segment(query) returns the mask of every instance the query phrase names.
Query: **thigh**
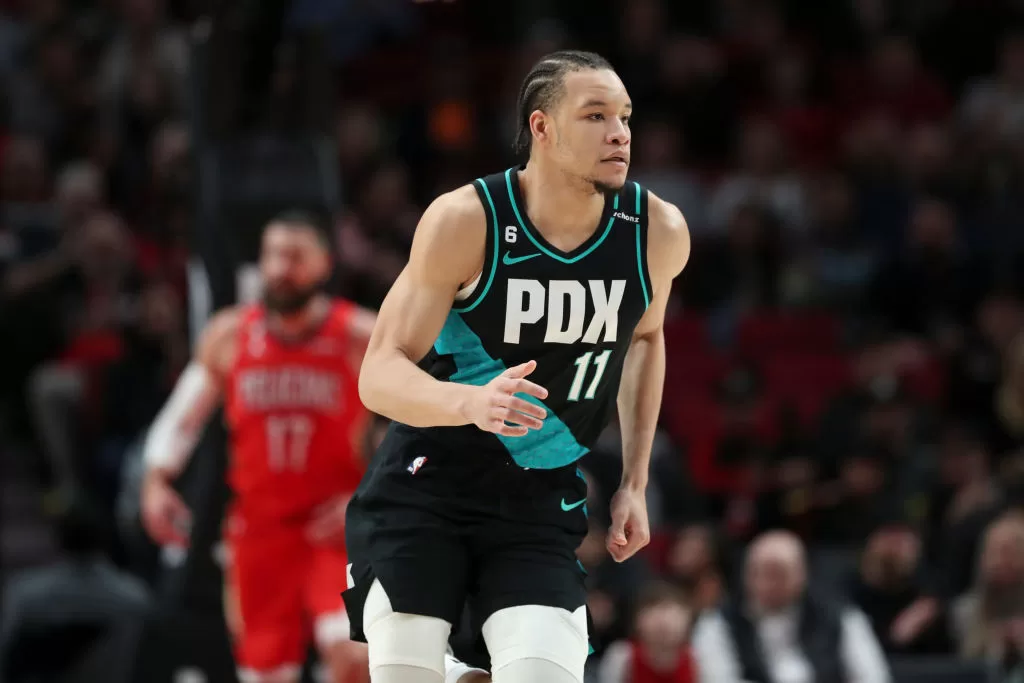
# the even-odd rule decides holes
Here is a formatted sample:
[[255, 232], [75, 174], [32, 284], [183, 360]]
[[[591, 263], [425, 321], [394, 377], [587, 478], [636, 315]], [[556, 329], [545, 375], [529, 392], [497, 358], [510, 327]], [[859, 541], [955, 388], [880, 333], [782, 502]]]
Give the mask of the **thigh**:
[[574, 536], [539, 533], [535, 530], [524, 531], [520, 529], [503, 534], [506, 542], [479, 558], [472, 600], [472, 611], [478, 623], [483, 623], [493, 613], [506, 608], [527, 605], [534, 605], [555, 607], [571, 612], [584, 605], [586, 600], [585, 573], [575, 556]]
[[268, 671], [299, 664], [304, 660], [309, 635], [303, 595], [309, 550], [300, 531], [283, 528], [249, 529], [229, 539], [230, 561], [227, 574], [229, 609], [233, 608], [236, 619], [235, 655], [240, 668], [257, 671]]
[[439, 618], [451, 624], [457, 623], [465, 603], [468, 590], [469, 566], [466, 549], [454, 529], [448, 528], [427, 513], [404, 515], [382, 515], [391, 530], [376, 536], [370, 552], [362, 553], [351, 551], [347, 575], [347, 589], [343, 596], [351, 624], [351, 635], [354, 640], [365, 641], [363, 608], [371, 586], [377, 582], [384, 588], [394, 612]]
[[473, 599], [473, 611], [480, 624], [498, 610], [523, 605], [535, 605], [557, 607], [571, 612], [585, 604], [585, 573], [576, 556], [576, 551], [587, 531], [586, 482], [573, 471], [540, 473], [531, 486], [533, 496], [506, 498], [501, 517], [481, 522], [474, 535], [472, 548], [477, 570]]
[[346, 516], [346, 547], [349, 557], [347, 589], [344, 598], [351, 624], [351, 635], [354, 640], [365, 640], [362, 611], [370, 587], [378, 580], [385, 591], [395, 612], [437, 618], [456, 624], [464, 605], [468, 587], [469, 565], [462, 523], [452, 514], [454, 493], [447, 469], [438, 465], [447, 455], [426, 440], [391, 428], [359, 488], [349, 504]]

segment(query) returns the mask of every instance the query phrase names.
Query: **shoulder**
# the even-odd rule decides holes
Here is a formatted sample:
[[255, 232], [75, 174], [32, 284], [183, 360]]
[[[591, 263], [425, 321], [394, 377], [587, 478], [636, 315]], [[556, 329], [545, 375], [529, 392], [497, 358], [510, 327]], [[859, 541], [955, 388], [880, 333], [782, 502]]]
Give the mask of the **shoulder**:
[[439, 196], [428, 206], [421, 219], [417, 231], [417, 236], [430, 238], [434, 240], [455, 242], [469, 238], [483, 239], [485, 233], [482, 228], [486, 225], [486, 216], [483, 205], [473, 184], [468, 184]]
[[437, 197], [425, 211], [416, 229], [410, 256], [410, 270], [421, 281], [453, 282], [457, 284], [470, 280], [482, 266], [487, 240], [487, 218], [480, 198], [472, 185], [466, 185]]
[[207, 323], [197, 344], [196, 359], [210, 371], [218, 375], [225, 374], [233, 359], [236, 343], [250, 308], [245, 306], [231, 306], [217, 312]]
[[691, 247], [690, 234], [685, 218], [678, 207], [658, 197], [648, 189], [648, 261], [653, 275], [670, 278], [674, 278], [682, 271], [689, 259]]

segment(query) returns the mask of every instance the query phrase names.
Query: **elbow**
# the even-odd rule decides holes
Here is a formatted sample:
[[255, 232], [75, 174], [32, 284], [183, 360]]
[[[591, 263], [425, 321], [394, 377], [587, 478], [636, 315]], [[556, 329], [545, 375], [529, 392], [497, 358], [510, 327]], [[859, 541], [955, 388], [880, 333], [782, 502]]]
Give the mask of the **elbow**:
[[379, 393], [376, 389], [373, 379], [377, 373], [374, 372], [373, 363], [371, 358], [368, 354], [364, 359], [360, 371], [358, 379], [358, 393], [361, 401], [366, 409], [374, 413], [383, 414], [379, 402]]
[[392, 403], [389, 399], [389, 392], [382, 381], [387, 376], [387, 372], [379, 354], [368, 353], [364, 358], [358, 378], [358, 393], [361, 401], [366, 409], [373, 413], [392, 419], [395, 419], [390, 410]]

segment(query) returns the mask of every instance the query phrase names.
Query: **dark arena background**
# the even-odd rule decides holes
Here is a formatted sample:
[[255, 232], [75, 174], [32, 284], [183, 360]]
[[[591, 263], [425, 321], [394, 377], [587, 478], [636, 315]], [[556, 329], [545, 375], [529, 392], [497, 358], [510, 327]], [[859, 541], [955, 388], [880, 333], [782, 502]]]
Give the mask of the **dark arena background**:
[[[682, 209], [693, 237], [693, 256], [675, 286], [666, 327], [668, 372], [648, 494], [653, 540], [640, 556], [617, 566], [604, 551], [608, 501], [618, 482], [619, 434], [613, 424], [582, 465], [589, 481], [592, 533], [578, 553], [589, 574], [595, 648], [589, 674], [593, 683], [642, 683], [608, 661], [645, 637], [640, 597], [652, 586], [675, 586], [692, 624], [730, 595], [742, 594], [743, 549], [767, 529], [792, 530], [807, 546], [810, 586], [865, 613], [897, 683], [1024, 681], [1024, 119], [1024, 1], [996, 0], [0, 0], [0, 449], [3, 591], [0, 682], [218, 683], [236, 680], [222, 609], [225, 434], [218, 417], [207, 430], [180, 485], [195, 517], [190, 548], [154, 548], [138, 520], [141, 443], [211, 312], [259, 293], [254, 263], [264, 222], [283, 209], [301, 206], [331, 224], [337, 263], [331, 291], [375, 309], [404, 263], [418, 216], [435, 195], [512, 164], [516, 90], [532, 62], [556, 48], [592, 49], [610, 58], [634, 101], [632, 177]], [[145, 608], [107, 614], [93, 608], [127, 591], [144, 596]], [[454, 645], [465, 660], [488, 665], [472, 634], [459, 632]], [[82, 557], [83, 534], [102, 552]], [[318, 676], [312, 652], [305, 681]], [[379, 429], [365, 438], [368, 458]]]

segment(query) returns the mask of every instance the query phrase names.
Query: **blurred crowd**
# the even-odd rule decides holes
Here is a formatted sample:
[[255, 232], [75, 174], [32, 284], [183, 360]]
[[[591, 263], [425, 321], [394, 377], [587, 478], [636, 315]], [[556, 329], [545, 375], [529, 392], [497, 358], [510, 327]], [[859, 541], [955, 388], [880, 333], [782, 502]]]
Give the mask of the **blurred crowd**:
[[[387, 13], [373, 19], [384, 37], [338, 59], [341, 96], [334, 133], [344, 203], [334, 225], [343, 295], [376, 307], [402, 267], [419, 214], [434, 195], [510, 163], [514, 91], [531, 61], [559, 46], [595, 49], [612, 59], [635, 101], [632, 177], [683, 210], [693, 236], [693, 255], [674, 292], [667, 329], [669, 379], [652, 464], [649, 504], [654, 540], [644, 556], [618, 566], [603, 551], [607, 501], [618, 482], [619, 434], [613, 424], [584, 463], [591, 489], [592, 531], [578, 553], [589, 574], [600, 683], [689, 682], [728, 630], [743, 671], [774, 670], [761, 680], [796, 681], [743, 648], [744, 616], [813, 599], [824, 622], [845, 625], [847, 608], [866, 619], [874, 645], [890, 655], [945, 655], [986, 662], [1024, 680], [1024, 42], [1024, 4], [1013, 0], [565, 1], [521, 10], [522, 34], [504, 36], [465, 3], [445, 3], [413, 29], [403, 14], [400, 42], [387, 37]], [[43, 491], [79, 486], [113, 507], [127, 455], [165, 398], [187, 356], [185, 265], [191, 220], [185, 11], [161, 0], [0, 0], [0, 366], [5, 436], [25, 443]], [[743, 554], [754, 539], [768, 547], [759, 563]], [[838, 664], [805, 652], [816, 670]]]

